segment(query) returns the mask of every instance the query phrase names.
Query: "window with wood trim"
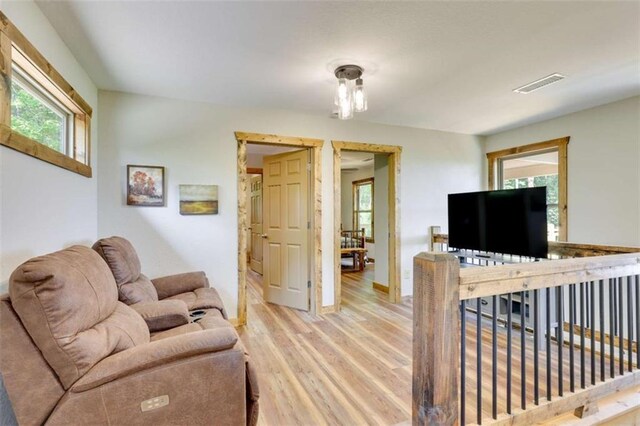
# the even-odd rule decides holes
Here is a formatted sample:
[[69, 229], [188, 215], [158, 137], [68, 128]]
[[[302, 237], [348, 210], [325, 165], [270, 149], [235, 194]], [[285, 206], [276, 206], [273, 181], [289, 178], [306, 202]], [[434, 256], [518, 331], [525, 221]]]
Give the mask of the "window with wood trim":
[[567, 148], [569, 137], [521, 146], [499, 151], [487, 153], [489, 165], [489, 189], [510, 189], [547, 186], [547, 206], [548, 240], [553, 241], [567, 241], [568, 230], [567, 215], [568, 210], [567, 199]]
[[374, 178], [368, 178], [353, 182], [353, 225], [355, 230], [364, 229], [366, 241], [372, 243], [374, 242]]
[[92, 109], [71, 86], [8, 19], [1, 11], [0, 14], [0, 144], [39, 159], [88, 177], [92, 175], [90, 164], [90, 122]]

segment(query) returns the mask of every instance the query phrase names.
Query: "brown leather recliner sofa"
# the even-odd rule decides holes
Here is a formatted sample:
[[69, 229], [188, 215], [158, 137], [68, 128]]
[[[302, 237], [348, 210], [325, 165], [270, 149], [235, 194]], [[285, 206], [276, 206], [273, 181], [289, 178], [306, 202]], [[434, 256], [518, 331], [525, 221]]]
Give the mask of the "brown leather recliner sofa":
[[[0, 370], [17, 419], [21, 425], [56, 424], [234, 424], [256, 423], [257, 417], [257, 386], [254, 395], [247, 383], [246, 355], [233, 327], [224, 326], [210, 327], [192, 322], [151, 334], [148, 324], [135, 310], [118, 300], [118, 287], [109, 268], [96, 252], [87, 247], [74, 246], [64, 250], [29, 260], [15, 270], [10, 279], [8, 295], [0, 296]], [[255, 407], [247, 417], [247, 408], [254, 397]], [[223, 321], [224, 308], [216, 309]]]

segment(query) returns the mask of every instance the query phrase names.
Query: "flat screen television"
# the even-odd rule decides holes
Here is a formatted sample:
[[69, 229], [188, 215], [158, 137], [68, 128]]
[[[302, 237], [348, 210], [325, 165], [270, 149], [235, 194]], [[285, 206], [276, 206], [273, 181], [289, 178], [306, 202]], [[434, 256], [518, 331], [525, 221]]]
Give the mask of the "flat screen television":
[[547, 228], [546, 187], [452, 194], [448, 194], [448, 211], [449, 247], [460, 249], [467, 249], [540, 258], [546, 258], [548, 253]]

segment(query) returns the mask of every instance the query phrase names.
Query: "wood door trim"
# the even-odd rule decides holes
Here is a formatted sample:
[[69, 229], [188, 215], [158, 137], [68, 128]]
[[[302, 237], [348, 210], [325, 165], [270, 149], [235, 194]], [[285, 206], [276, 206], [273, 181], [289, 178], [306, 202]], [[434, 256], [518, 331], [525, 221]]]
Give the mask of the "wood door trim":
[[322, 231], [322, 200], [321, 151], [325, 141], [318, 139], [241, 132], [234, 132], [237, 144], [238, 198], [238, 287], [237, 326], [244, 326], [247, 322], [247, 264], [244, 260], [247, 255], [247, 201], [246, 192], [248, 180], [247, 155], [247, 143], [288, 146], [307, 148], [312, 148], [312, 172], [311, 195], [313, 199], [313, 212], [312, 216], [313, 224], [313, 262], [312, 285], [313, 299], [310, 308], [312, 314], [318, 314], [323, 312], [322, 299], [322, 243], [321, 239]]
[[401, 262], [400, 231], [400, 164], [402, 147], [398, 146], [342, 141], [332, 141], [333, 151], [334, 193], [334, 310], [340, 310], [341, 300], [341, 273], [339, 268], [341, 251], [340, 246], [341, 198], [341, 150], [389, 154], [389, 234], [389, 301], [398, 304], [401, 300], [401, 282], [400, 278]]

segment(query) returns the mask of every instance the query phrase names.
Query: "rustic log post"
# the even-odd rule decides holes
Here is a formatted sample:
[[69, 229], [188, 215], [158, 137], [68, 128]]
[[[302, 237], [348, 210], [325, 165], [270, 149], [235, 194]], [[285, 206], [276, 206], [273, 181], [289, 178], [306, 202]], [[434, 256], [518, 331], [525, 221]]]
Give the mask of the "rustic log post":
[[414, 259], [414, 279], [413, 304], [414, 316], [413, 339], [413, 402], [412, 417], [413, 425], [454, 425], [458, 423], [458, 386], [460, 323], [459, 304], [459, 262], [452, 254], [431, 252], [418, 254]]

